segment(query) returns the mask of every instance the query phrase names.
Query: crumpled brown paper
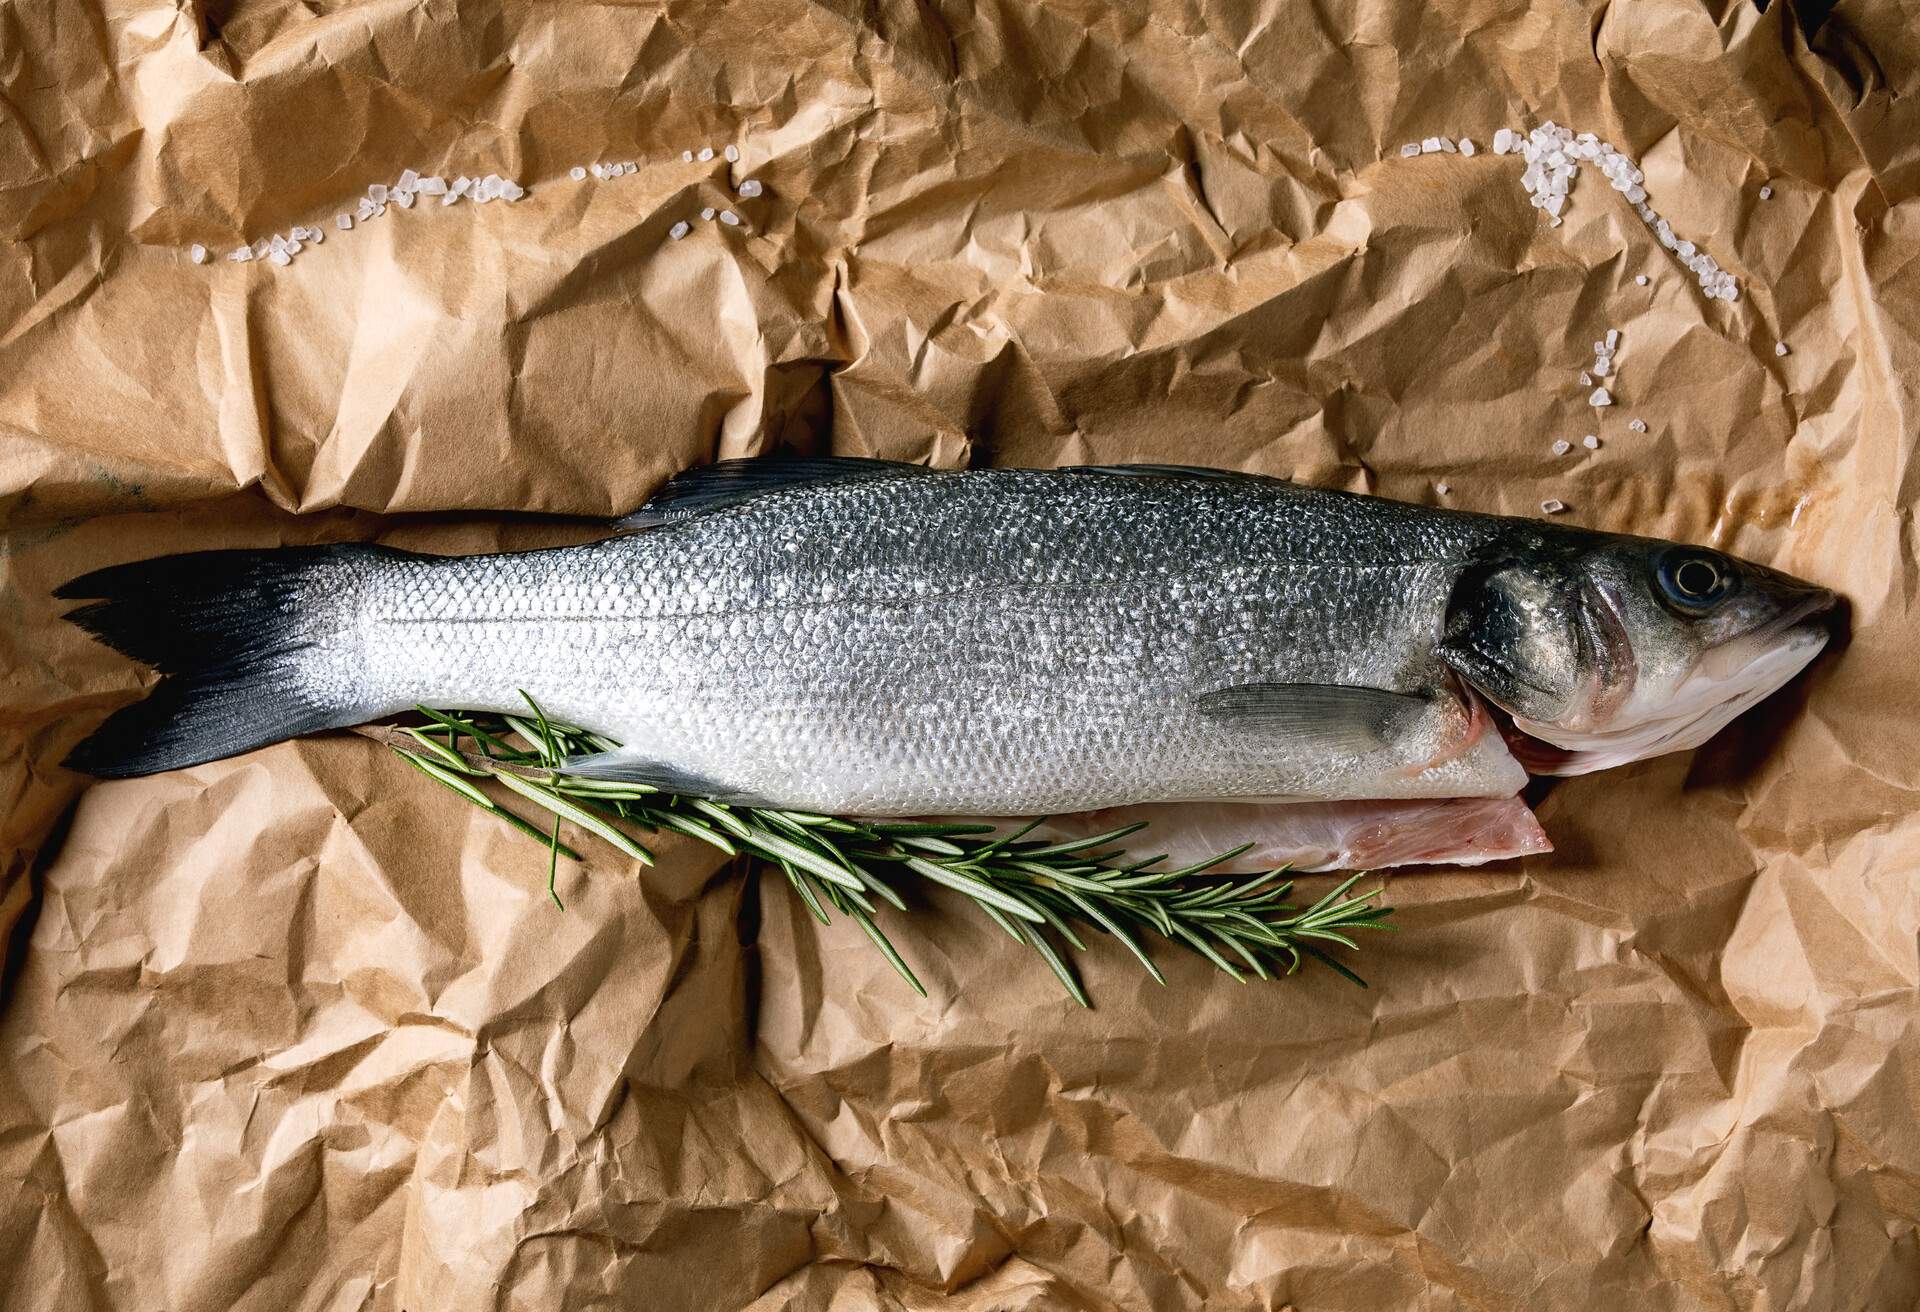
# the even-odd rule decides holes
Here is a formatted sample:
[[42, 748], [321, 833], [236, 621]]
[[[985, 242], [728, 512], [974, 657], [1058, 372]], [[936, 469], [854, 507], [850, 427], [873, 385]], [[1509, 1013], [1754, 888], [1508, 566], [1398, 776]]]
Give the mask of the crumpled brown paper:
[[[133, 4], [8, 7], [0, 34], [0, 759], [4, 1005], [0, 1019], [0, 1303], [32, 1309], [659, 1308], [1912, 1308], [1920, 1297], [1920, 1085], [1915, 1085], [1920, 759], [1914, 752], [1920, 331], [1920, 14], [1911, 3], [1843, 5], [1808, 44], [1786, 4], [1332, 3], [455, 5]], [[1366, 945], [1364, 993], [1323, 972], [1246, 988], [1168, 951], [1164, 991], [1109, 943], [1080, 958], [1098, 1010], [1075, 1008], [1033, 956], [943, 894], [892, 927], [932, 998], [912, 997], [851, 925], [819, 929], [784, 889], [674, 839], [639, 877], [601, 846], [545, 900], [543, 853], [353, 735], [334, 734], [163, 777], [86, 787], [56, 763], [143, 675], [60, 621], [51, 588], [92, 566], [179, 549], [352, 538], [458, 552], [533, 545], [583, 533], [507, 512], [620, 513], [684, 465], [789, 446], [956, 464], [1161, 460], [1228, 465], [1428, 502], [1522, 514], [1559, 497], [1579, 523], [1715, 542], [1845, 590], [1855, 607], [1852, 645], [1700, 752], [1551, 786], [1539, 808], [1557, 853], [1484, 872], [1393, 876], [1402, 933]], [[1738, 304], [1710, 303], [1597, 175], [1551, 229], [1487, 145], [1494, 129], [1551, 117], [1641, 158], [1655, 206], [1743, 280]], [[518, 177], [526, 201], [396, 211], [277, 268], [218, 259], [239, 242], [329, 217], [404, 169]], [[1575, 378], [1606, 326], [1622, 329], [1613, 409], [1593, 412]], [[1471, 134], [1481, 155], [1399, 158], [1403, 141]], [[569, 166], [629, 158], [637, 175], [573, 183]], [[733, 141], [743, 161], [683, 164], [681, 151]], [[732, 204], [739, 230], [696, 218]]]

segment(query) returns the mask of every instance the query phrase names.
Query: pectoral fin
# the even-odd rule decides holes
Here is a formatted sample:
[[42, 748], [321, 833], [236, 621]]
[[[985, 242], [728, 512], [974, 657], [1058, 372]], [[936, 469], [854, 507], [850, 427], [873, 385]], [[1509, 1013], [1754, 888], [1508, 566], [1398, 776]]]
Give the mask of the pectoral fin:
[[1366, 687], [1340, 685], [1263, 683], [1231, 686], [1202, 694], [1195, 698], [1196, 709], [1209, 718], [1231, 726], [1355, 754], [1376, 751], [1391, 742], [1427, 709], [1428, 703], [1422, 697]]

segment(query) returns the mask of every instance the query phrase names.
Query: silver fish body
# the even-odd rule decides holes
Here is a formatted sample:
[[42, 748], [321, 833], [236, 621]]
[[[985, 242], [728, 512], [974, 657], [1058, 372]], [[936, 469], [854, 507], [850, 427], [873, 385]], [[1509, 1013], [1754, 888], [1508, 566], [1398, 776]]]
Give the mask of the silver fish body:
[[[530, 692], [548, 713], [619, 740], [621, 751], [580, 763], [580, 770], [716, 796], [836, 813], [1026, 815], [1188, 799], [1371, 799], [1511, 796], [1526, 777], [1481, 704], [1499, 673], [1462, 675], [1532, 601], [1483, 605], [1482, 632], [1461, 632], [1462, 590], [1502, 561], [1568, 561], [1589, 542], [1631, 542], [1536, 523], [1449, 512], [1207, 471], [955, 471], [806, 461], [807, 477], [752, 479], [741, 489], [707, 473], [628, 534], [580, 547], [450, 559], [355, 547], [311, 559], [259, 597], [289, 632], [270, 659], [275, 689], [297, 708], [294, 732], [432, 706], [518, 711]], [[1584, 687], [1609, 671], [1528, 669], [1517, 674], [1528, 710], [1534, 684]], [[1514, 647], [1579, 666], [1581, 648], [1513, 633]]]

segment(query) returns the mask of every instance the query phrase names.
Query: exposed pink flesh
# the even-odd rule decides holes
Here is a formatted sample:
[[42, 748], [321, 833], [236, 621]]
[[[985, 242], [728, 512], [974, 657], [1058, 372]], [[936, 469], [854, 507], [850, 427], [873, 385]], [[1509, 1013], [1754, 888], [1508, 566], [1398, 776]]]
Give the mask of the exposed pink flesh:
[[1413, 864], [1471, 865], [1552, 851], [1552, 845], [1529, 807], [1517, 796], [1505, 798], [1468, 798], [1290, 803], [1195, 802], [1136, 805], [1050, 818], [1033, 835], [1057, 840], [1091, 836], [1144, 820], [1150, 827], [1127, 842], [1138, 853], [1166, 852], [1171, 866], [1190, 864], [1251, 841], [1256, 846], [1220, 869], [1241, 871], [1286, 865], [1298, 871], [1361, 870]]

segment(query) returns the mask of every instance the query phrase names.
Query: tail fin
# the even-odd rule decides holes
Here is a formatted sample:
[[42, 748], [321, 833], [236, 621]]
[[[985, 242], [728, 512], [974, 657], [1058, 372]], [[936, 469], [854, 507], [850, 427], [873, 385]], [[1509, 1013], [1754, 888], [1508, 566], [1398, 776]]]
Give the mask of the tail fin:
[[381, 555], [400, 555], [384, 548], [344, 544], [317, 547], [189, 553], [110, 567], [80, 577], [55, 590], [62, 599], [102, 598], [65, 616], [113, 648], [158, 669], [164, 677], [144, 700], [115, 712], [67, 757], [67, 767], [107, 778], [140, 776], [230, 756], [302, 734], [359, 722], [378, 712], [317, 691], [299, 670], [299, 658], [313, 648], [326, 619], [325, 602], [338, 595], [349, 577]]

